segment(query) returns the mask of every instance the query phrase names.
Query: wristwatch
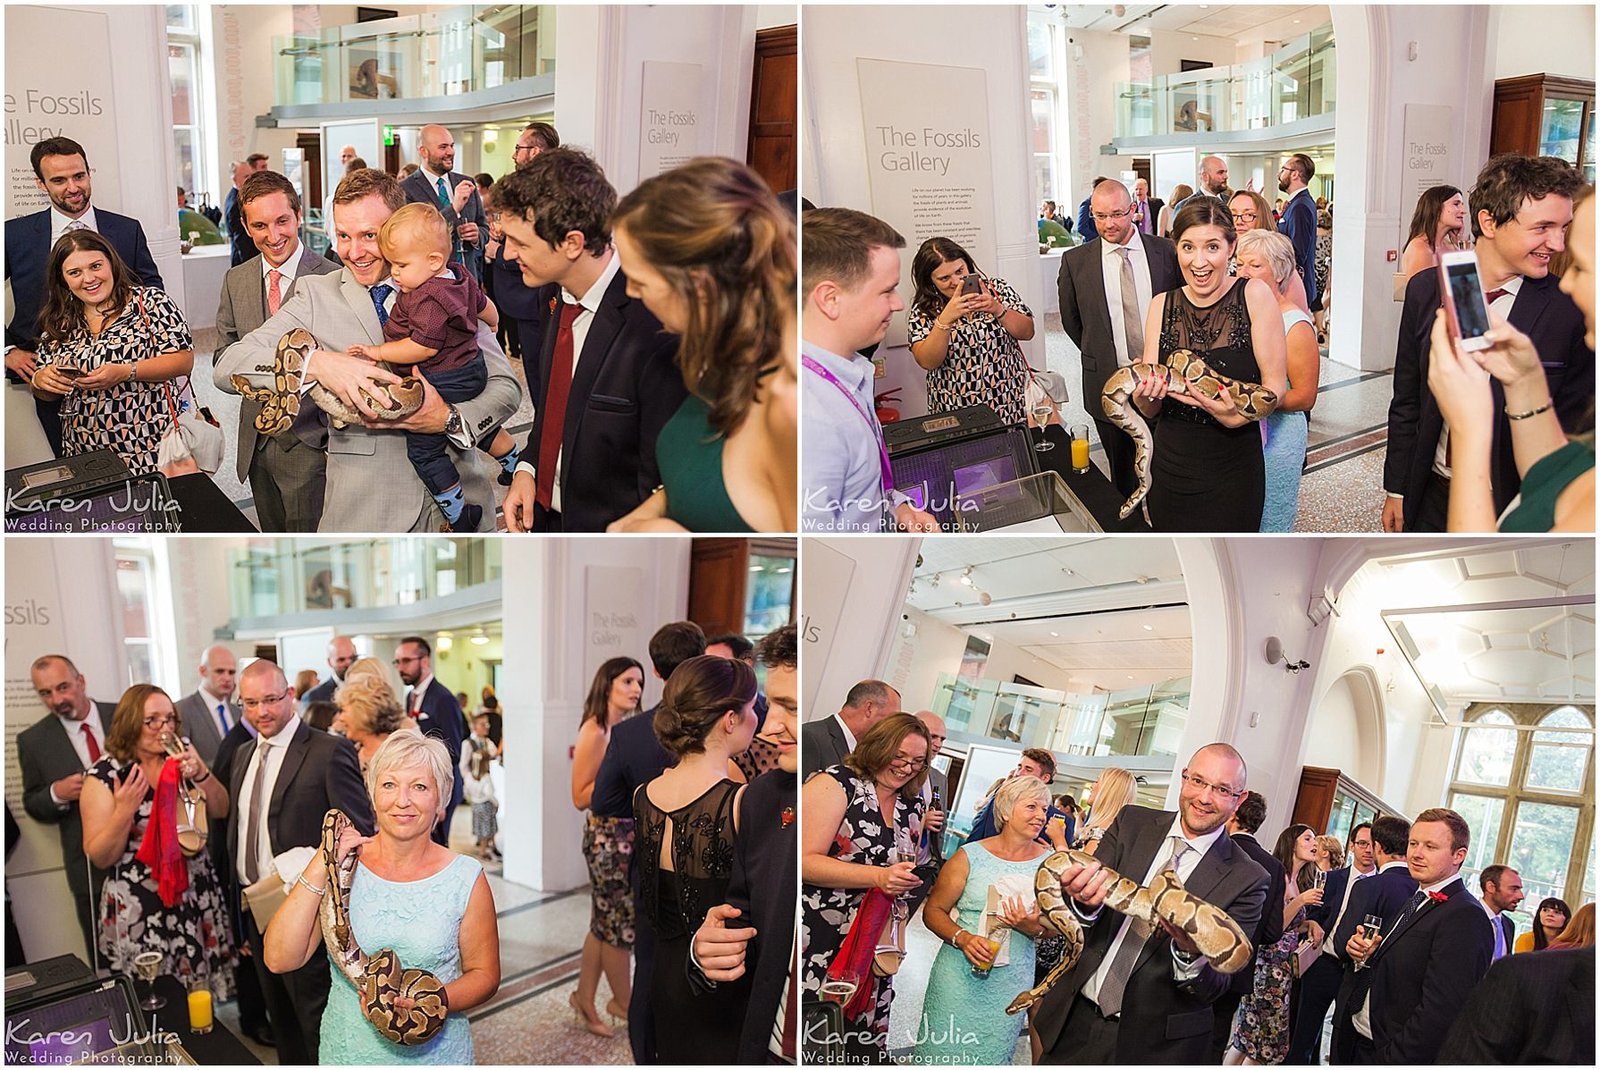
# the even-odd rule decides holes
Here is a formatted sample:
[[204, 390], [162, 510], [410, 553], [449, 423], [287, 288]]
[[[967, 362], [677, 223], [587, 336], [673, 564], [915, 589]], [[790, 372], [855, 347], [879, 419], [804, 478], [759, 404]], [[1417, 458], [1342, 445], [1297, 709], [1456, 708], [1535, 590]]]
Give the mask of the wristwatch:
[[464, 422], [459, 410], [453, 404], [449, 406], [448, 416], [443, 432], [448, 436], [456, 436], [462, 433], [464, 426]]

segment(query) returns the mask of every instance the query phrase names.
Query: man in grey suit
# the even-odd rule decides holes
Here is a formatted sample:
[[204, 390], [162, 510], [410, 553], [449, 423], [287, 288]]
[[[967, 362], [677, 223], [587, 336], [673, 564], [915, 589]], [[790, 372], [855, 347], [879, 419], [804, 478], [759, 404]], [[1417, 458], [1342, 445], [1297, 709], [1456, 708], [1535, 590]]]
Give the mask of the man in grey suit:
[[221, 741], [239, 721], [240, 710], [233, 702], [237, 664], [234, 654], [225, 646], [215, 645], [205, 650], [198, 668], [200, 682], [196, 691], [182, 698], [176, 706], [185, 734], [208, 766], [213, 766]]
[[[926, 780], [922, 789], [922, 797], [926, 806], [923, 827], [928, 836], [926, 847], [928, 857], [922, 861], [937, 863], [943, 861], [942, 836], [949, 804], [949, 788], [947, 774], [935, 768], [933, 762], [940, 754], [947, 737], [947, 727], [942, 719], [930, 711], [919, 711], [914, 715], [928, 729], [930, 740]], [[931, 891], [931, 881], [927, 889]]]
[[430, 204], [439, 209], [451, 228], [452, 240], [451, 263], [461, 264], [481, 281], [483, 249], [488, 227], [486, 214], [476, 184], [470, 176], [452, 170], [455, 158], [455, 145], [448, 128], [431, 123], [419, 131], [420, 168], [402, 181], [401, 185], [409, 202]]
[[1064, 328], [1081, 353], [1083, 402], [1093, 418], [1109, 465], [1113, 486], [1126, 498], [1136, 487], [1134, 439], [1105, 417], [1099, 399], [1108, 378], [1120, 368], [1141, 360], [1145, 349], [1146, 316], [1153, 296], [1182, 285], [1174, 245], [1169, 240], [1140, 232], [1131, 219], [1132, 200], [1121, 182], [1109, 179], [1095, 187], [1090, 202], [1099, 237], [1064, 253], [1058, 275], [1059, 306]]
[[279, 313], [216, 357], [213, 379], [220, 390], [235, 392], [230, 377], [240, 373], [256, 387], [272, 386], [275, 348], [282, 335], [298, 326], [311, 332], [322, 347], [311, 353], [302, 372], [302, 390], [317, 381], [365, 416], [368, 424], [328, 429], [327, 488], [319, 532], [418, 532], [448, 530], [448, 525], [406, 457], [406, 430], [446, 434], [453, 444], [452, 459], [461, 475], [466, 501], [482, 508], [488, 531], [495, 524], [494, 484], [474, 445], [512, 416], [521, 402], [521, 387], [490, 329], [479, 323], [479, 341], [488, 369], [488, 384], [476, 399], [453, 404], [445, 402], [424, 378], [422, 408], [405, 419], [377, 422], [385, 410], [376, 407], [369, 393], [373, 383], [397, 383], [400, 376], [338, 350], [353, 343], [378, 345], [396, 293], [377, 243], [378, 231], [391, 214], [407, 202], [396, 179], [370, 167], [346, 174], [333, 196], [332, 217], [342, 272], [302, 279]]
[[112, 720], [114, 704], [91, 701], [87, 695], [85, 678], [65, 655], [49, 654], [36, 658], [31, 667], [32, 684], [50, 714], [17, 735], [16, 745], [23, 786], [23, 806], [28, 815], [39, 822], [58, 825], [65, 873], [92, 962], [99, 887], [105, 874], [97, 871], [91, 876], [84, 850], [78, 803], [86, 769], [100, 759]]
[[881, 717], [901, 711], [901, 697], [895, 689], [881, 680], [866, 680], [854, 685], [848, 692], [844, 706], [832, 717], [808, 722], [801, 727], [802, 781], [817, 771], [840, 763], [845, 755], [854, 749], [861, 734]]
[[[289, 179], [273, 171], [253, 172], [240, 189], [243, 225], [260, 253], [225, 273], [217, 317], [218, 342], [216, 356], [260, 326], [290, 298], [299, 277], [336, 273], [340, 268], [300, 243], [301, 200]], [[237, 461], [238, 479], [251, 487], [258, 526], [264, 532], [315, 532], [321, 516], [325, 489], [326, 455], [322, 447], [328, 433], [314, 406], [306, 406], [293, 427], [273, 436], [258, 435], [254, 424], [262, 406], [247, 397], [241, 401]]]

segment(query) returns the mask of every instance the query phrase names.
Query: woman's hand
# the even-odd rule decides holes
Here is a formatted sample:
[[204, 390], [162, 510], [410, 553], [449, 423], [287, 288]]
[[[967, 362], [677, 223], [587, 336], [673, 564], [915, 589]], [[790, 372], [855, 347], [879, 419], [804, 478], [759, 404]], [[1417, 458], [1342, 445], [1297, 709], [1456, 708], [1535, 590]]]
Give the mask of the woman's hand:
[[74, 382], [77, 387], [84, 390], [103, 390], [127, 383], [134, 377], [130, 375], [131, 364], [108, 362], [81, 376]]
[[1217, 398], [1213, 399], [1192, 388], [1185, 393], [1173, 393], [1174, 400], [1189, 406], [1201, 409], [1225, 426], [1236, 427], [1248, 421], [1240, 414], [1238, 406], [1230, 392], [1224, 389], [1219, 391]]
[[1529, 338], [1495, 312], [1489, 311], [1491, 329], [1485, 336], [1493, 342], [1489, 348], [1470, 355], [1490, 373], [1508, 387], [1535, 375], [1543, 376], [1543, 368], [1537, 351]]
[[986, 968], [991, 966], [996, 953], [988, 939], [967, 931], [965, 940], [961, 942], [959, 949], [971, 964], [977, 967]]
[[1316, 921], [1308, 920], [1304, 924], [1305, 930], [1309, 937], [1310, 941], [1313, 945], [1321, 945], [1325, 938], [1326, 934], [1322, 927]]
[[938, 327], [947, 328], [953, 327], [961, 318], [971, 313], [985, 310], [990, 297], [986, 288], [977, 293], [965, 293], [959, 290], [950, 298], [944, 310], [940, 313], [935, 322]]
[[879, 888], [887, 894], [894, 896], [906, 895], [922, 885], [923, 881], [915, 875], [913, 862], [906, 861], [879, 868]]
[[1320, 906], [1323, 900], [1323, 889], [1319, 887], [1314, 887], [1301, 892], [1295, 897], [1295, 901], [1298, 905], [1297, 910], [1301, 907], [1316, 905]]
[[987, 280], [980, 279], [981, 290], [978, 296], [980, 299], [972, 310], [998, 317], [1006, 311], [1006, 306], [994, 293]]
[[1021, 896], [1001, 898], [998, 913], [1000, 922], [1007, 928], [1024, 931], [1037, 924], [1039, 916], [1039, 910], [1036, 900], [1031, 909], [1024, 902]]
[[1494, 402], [1489, 382], [1490, 372], [1469, 354], [1461, 350], [1449, 333], [1445, 311], [1437, 310], [1431, 336], [1428, 385], [1448, 426], [1454, 434], [1474, 434], [1480, 430], [1486, 433], [1494, 424]]
[[188, 742], [183, 752], [178, 758], [183, 778], [193, 781], [198, 778], [203, 778], [203, 774], [207, 771], [207, 766], [196, 750], [192, 742]]
[[34, 372], [30, 384], [34, 392], [55, 396], [64, 396], [73, 389], [74, 380], [61, 373], [57, 366], [52, 364], [41, 367]]
[[114, 806], [119, 818], [131, 818], [137, 811], [149, 789], [150, 785], [140, 765], [134, 764], [127, 775], [116, 787], [113, 794]]
[[358, 852], [361, 847], [372, 841], [375, 837], [363, 836], [354, 825], [348, 825], [343, 829], [335, 847], [335, 865], [341, 864], [354, 850]]
[[1149, 373], [1136, 384], [1130, 395], [1131, 400], [1146, 417], [1154, 415], [1159, 409], [1162, 401], [1169, 393], [1170, 379], [1170, 371], [1155, 363], [1148, 363], [1147, 367]]

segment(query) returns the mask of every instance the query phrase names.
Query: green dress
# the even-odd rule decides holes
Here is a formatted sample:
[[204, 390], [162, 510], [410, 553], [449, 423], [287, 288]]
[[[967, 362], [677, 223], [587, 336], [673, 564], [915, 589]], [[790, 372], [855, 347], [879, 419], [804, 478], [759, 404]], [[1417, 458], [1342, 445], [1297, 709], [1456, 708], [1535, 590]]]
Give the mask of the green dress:
[[[1006, 1015], [1005, 1008], [1017, 995], [1033, 987], [1035, 974], [1035, 941], [1012, 930], [1009, 939], [1009, 964], [992, 968], [987, 978], [973, 977], [972, 966], [963, 953], [947, 943], [940, 946], [931, 970], [912, 1063], [943, 1065], [1008, 1065], [1027, 1019], [1026, 1014]], [[961, 848], [970, 866], [967, 881], [957, 902], [958, 924], [969, 931], [975, 931], [986, 908], [988, 888], [1006, 875], [1021, 875], [1030, 889], [1042, 857], [1016, 862], [998, 859], [980, 843], [968, 843]]]
[[1556, 503], [1560, 494], [1579, 477], [1595, 467], [1594, 443], [1575, 439], [1537, 461], [1528, 471], [1522, 482], [1519, 498], [1510, 505], [1499, 525], [1500, 532], [1549, 532], [1554, 525]]
[[667, 516], [692, 532], [748, 532], [754, 531], [740, 516], [728, 495], [722, 474], [722, 461], [725, 439], [711, 428], [708, 421], [709, 406], [691, 393], [662, 429], [657, 440], [657, 461], [667, 496]]

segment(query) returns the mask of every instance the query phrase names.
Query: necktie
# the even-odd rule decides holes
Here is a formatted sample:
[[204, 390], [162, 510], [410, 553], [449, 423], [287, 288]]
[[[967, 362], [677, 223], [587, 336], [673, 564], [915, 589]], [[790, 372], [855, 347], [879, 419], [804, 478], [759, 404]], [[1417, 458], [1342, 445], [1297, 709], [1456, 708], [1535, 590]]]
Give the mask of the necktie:
[[79, 230], [88, 229], [88, 225], [81, 219], [73, 219], [67, 225], [63, 233]]
[[257, 743], [257, 769], [252, 782], [251, 797], [245, 845], [245, 877], [248, 884], [254, 884], [261, 878], [258, 862], [260, 839], [260, 829], [270, 801], [263, 798], [264, 787], [270, 751], [264, 740]]
[[584, 308], [579, 304], [563, 301], [549, 380], [543, 401], [543, 416], [536, 471], [536, 501], [547, 510], [552, 509], [553, 487], [556, 480], [558, 458], [563, 438], [564, 424], [573, 373], [574, 355], [573, 323]]
[[1508, 289], [1502, 288], [1498, 288], [1485, 292], [1485, 301], [1486, 305], [1490, 305], [1500, 297], [1511, 293]]
[[1427, 895], [1423, 890], [1419, 889], [1408, 903], [1394, 926], [1389, 930], [1390, 934], [1396, 932], [1421, 906], [1427, 900]]
[[101, 754], [100, 748], [89, 724], [85, 722], [79, 726], [85, 740], [91, 766], [100, 760]]
[[1138, 205], [1140, 216], [1140, 228], [1142, 232], [1148, 234], [1152, 232], [1151, 227], [1151, 221], [1147, 202], [1141, 200]]
[[796, 944], [784, 1005], [784, 1019], [781, 1037], [781, 1049], [784, 1059], [791, 1063], [795, 1063], [799, 1013], [798, 996], [801, 984], [798, 944]]
[[451, 204], [449, 191], [444, 176], [439, 176], [436, 180], [437, 191], [441, 207], [447, 207]]
[[1500, 916], [1496, 915], [1491, 918], [1495, 941], [1494, 951], [1491, 961], [1496, 961], [1503, 957], [1506, 953], [1504, 925]]
[[381, 326], [386, 326], [390, 315], [385, 307], [385, 301], [393, 291], [393, 287], [386, 283], [380, 283], [370, 288], [369, 293], [374, 305]]
[[226, 736], [230, 729], [230, 725], [227, 717], [225, 703], [218, 703], [217, 712], [222, 735]]
[[1136, 284], [1131, 263], [1131, 251], [1126, 245], [1119, 249], [1122, 260], [1120, 272], [1121, 307], [1127, 346], [1127, 355], [1130, 363], [1140, 361], [1144, 350], [1144, 343], [1142, 321], [1138, 313]]
[[270, 269], [268, 273], [269, 283], [267, 298], [269, 316], [276, 315], [280, 308], [282, 301], [281, 283], [282, 273], [275, 269]]
[[[1119, 1013], [1126, 987], [1141, 951], [1154, 929], [1149, 919], [1130, 917], [1127, 930], [1098, 993], [1097, 999], [1103, 1015], [1109, 1018]], [[1168, 841], [1175, 844], [1169, 861], [1158, 870], [1156, 875], [1169, 870], [1175, 871], [1189, 844], [1180, 836], [1169, 836]]]

